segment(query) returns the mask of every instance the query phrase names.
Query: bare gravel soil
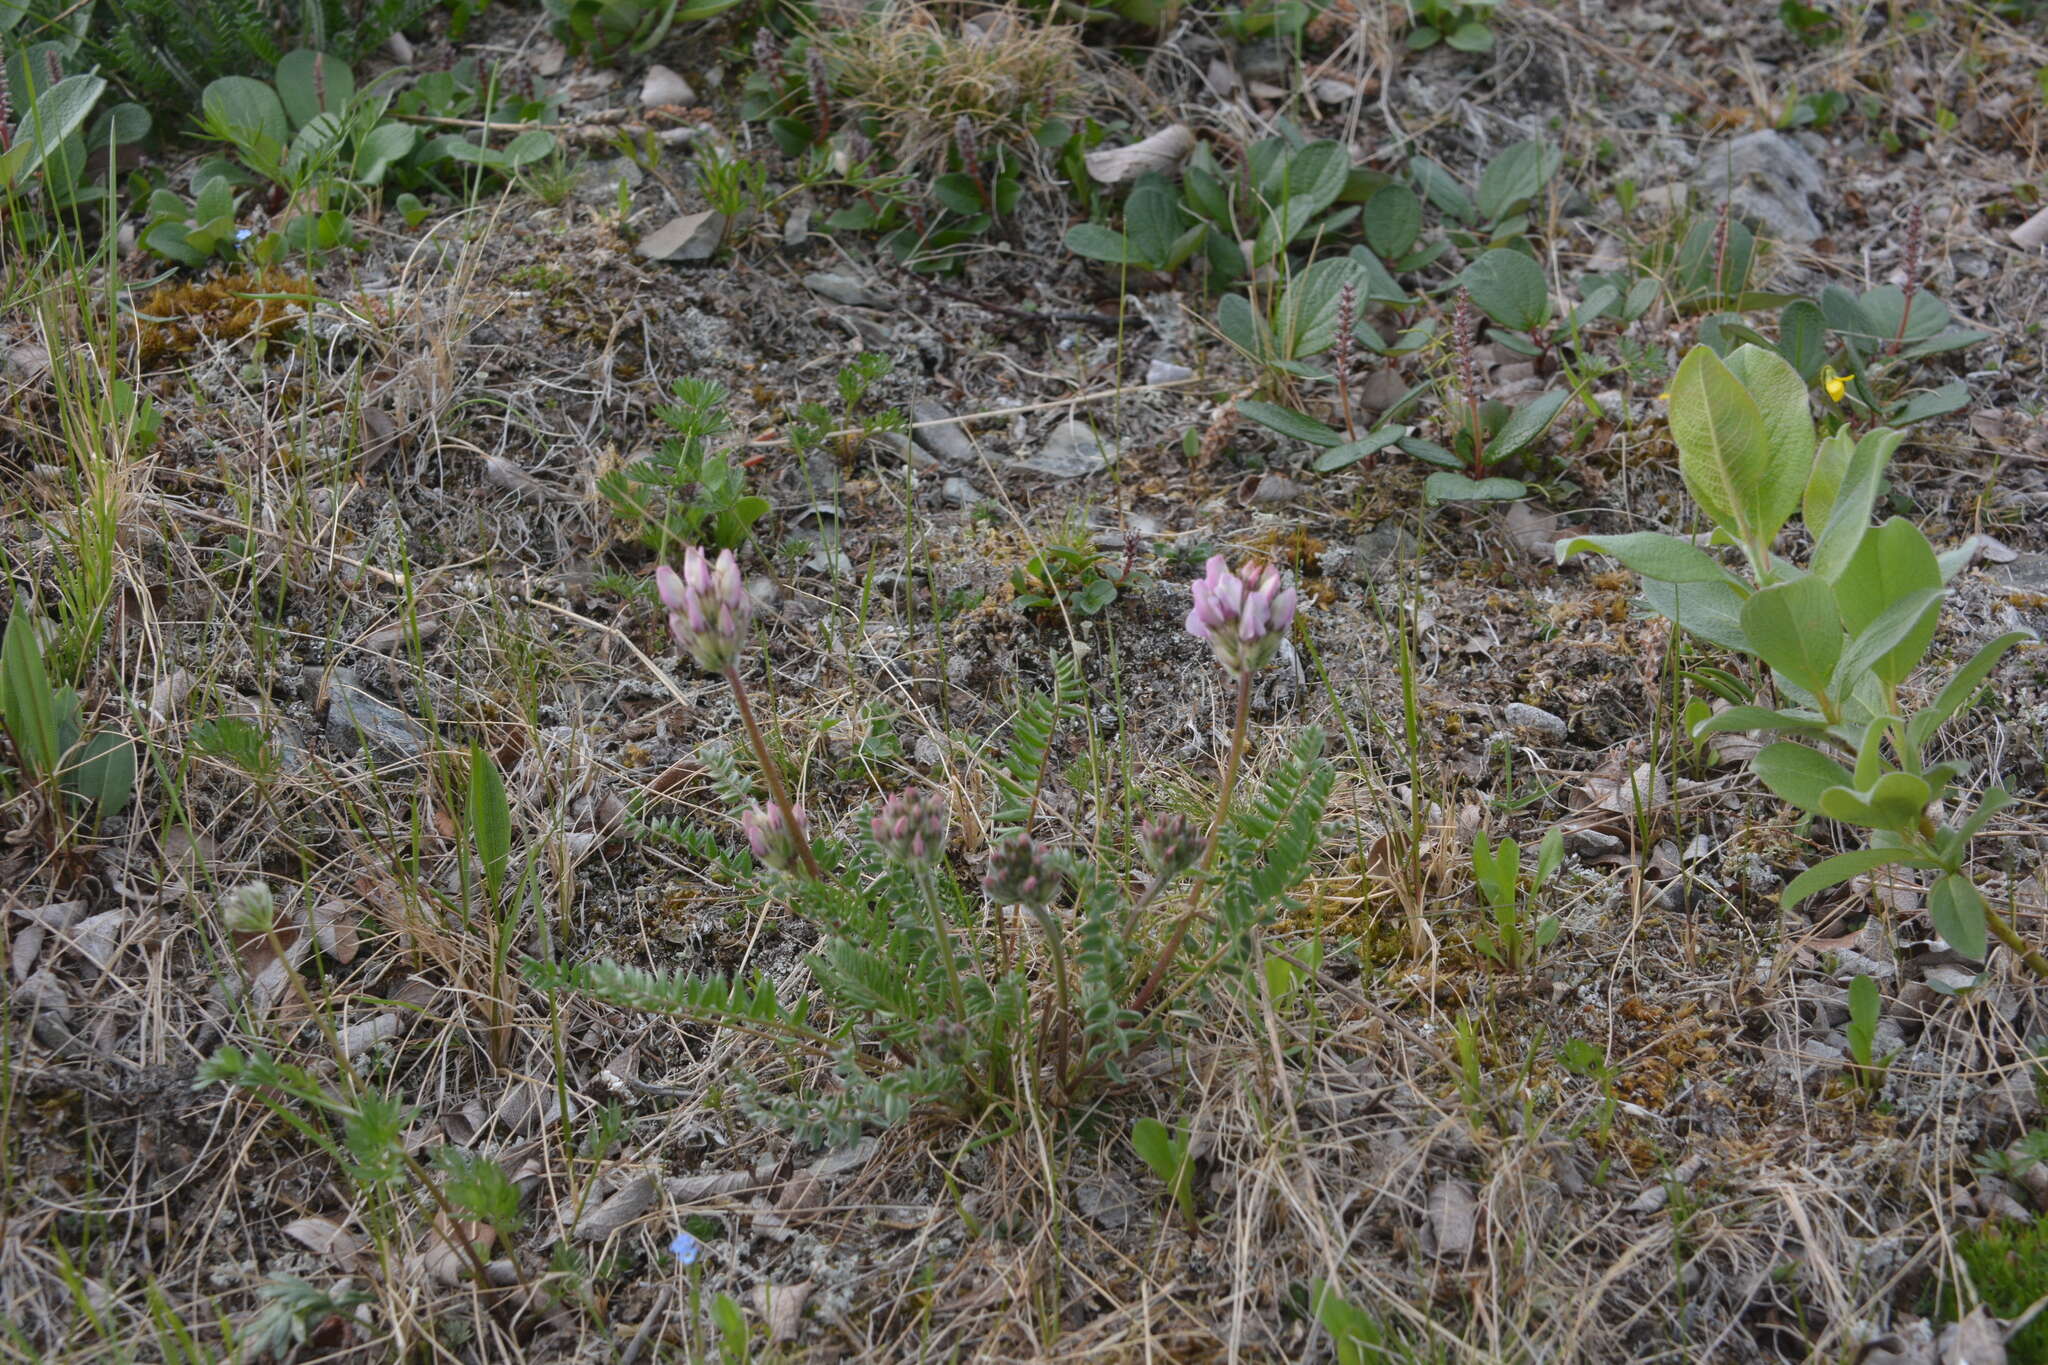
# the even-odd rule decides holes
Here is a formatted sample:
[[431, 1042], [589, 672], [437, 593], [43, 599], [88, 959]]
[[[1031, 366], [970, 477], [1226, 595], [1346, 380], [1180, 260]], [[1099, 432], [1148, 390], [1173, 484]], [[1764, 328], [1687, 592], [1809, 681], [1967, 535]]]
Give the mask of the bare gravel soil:
[[[1957, 1238], [2048, 1214], [2048, 1165], [1994, 1160], [2046, 1124], [2048, 992], [2002, 952], [1982, 972], [1933, 937], [1917, 883], [1858, 884], [1783, 913], [1784, 882], [1840, 845], [1757, 785], [1741, 738], [1673, 743], [1678, 707], [1713, 660], [1634, 609], [1632, 575], [1551, 550], [1569, 532], [1693, 527], [1656, 397], [1699, 322], [1657, 307], [1615, 339], [1633, 354], [1554, 430], [1555, 466], [1525, 502], [1422, 508], [1423, 467], [1399, 453], [1334, 474], [1231, 409], [1259, 377], [1218, 334], [1198, 276], [1123, 277], [1062, 249], [1072, 202], [1038, 179], [1013, 225], [944, 275], [903, 271], [863, 237], [822, 233], [830, 198], [788, 197], [698, 266], [649, 260], [637, 245], [700, 202], [687, 171], [716, 142], [781, 165], [760, 127], [737, 120], [741, 52], [693, 31], [654, 53], [694, 83], [703, 108], [643, 111], [637, 70], [563, 62], [535, 13], [495, 10], [468, 49], [551, 73], [573, 157], [559, 178], [407, 229], [392, 215], [303, 283], [315, 303], [257, 339], [186, 300], [191, 328], [122, 358], [165, 414], [160, 443], [123, 466], [112, 625], [79, 677], [88, 713], [143, 742], [139, 796], [127, 814], [60, 839], [31, 788], [0, 808], [9, 992], [0, 1087], [0, 1342], [24, 1359], [641, 1360], [719, 1358], [703, 1307], [730, 1294], [761, 1360], [1330, 1360], [1310, 1297], [1326, 1281], [1384, 1325], [1387, 1359], [1550, 1361], [2004, 1360], [1994, 1313], [1954, 1326]], [[681, 659], [646, 585], [654, 563], [596, 483], [661, 442], [670, 384], [687, 376], [725, 385], [735, 454], [772, 508], [743, 559], [764, 612], [744, 669], [815, 822], [844, 834], [879, 793], [927, 779], [971, 812], [993, 799], [972, 755], [1076, 651], [1090, 694], [1055, 750], [1040, 833], [1078, 848], [1120, 829], [1133, 806], [1194, 805], [1214, 786], [1231, 725], [1229, 684], [1182, 622], [1201, 560], [1218, 549], [1275, 558], [1301, 583], [1302, 624], [1250, 703], [1255, 767], [1319, 724], [1339, 776], [1316, 872], [1271, 942], [1324, 953], [1322, 974], [1281, 1005], [1228, 991], [1189, 1004], [1115, 1084], [1071, 1110], [973, 1126], [924, 1112], [838, 1147], [804, 1146], [741, 1102], [741, 1074], [773, 1075], [789, 1094], [834, 1082], [761, 1040], [494, 983], [488, 939], [432, 910], [419, 888], [461, 885], [459, 757], [480, 743], [505, 774], [521, 847], [540, 850], [524, 955], [708, 972], [763, 969], [801, 995], [814, 929], [726, 883], [702, 844], [647, 834], [667, 820], [736, 846], [700, 746], [739, 734], [730, 693]], [[1595, 264], [1667, 236], [1685, 189], [1804, 93], [1849, 94], [1832, 123], [1778, 132], [1822, 168], [1804, 240], [1770, 242], [1757, 284], [1790, 293], [1892, 280], [1913, 206], [1926, 222], [1925, 286], [1990, 339], [1926, 372], [1969, 382], [1971, 407], [1913, 429], [1890, 495], [1943, 549], [1979, 536], [1934, 650], [1950, 664], [1999, 631], [2048, 624], [2041, 257], [2006, 236], [2040, 206], [2046, 48], [2038, 22], [1964, 5], [1856, 11], [1857, 32], [1808, 48], [1764, 6], [1506, 4], [1489, 55], [1406, 51], [1395, 12], [1332, 10], [1303, 62], [1190, 15], [1148, 46], [1092, 52], [1087, 97], [1133, 139], [1176, 120], [1231, 148], [1288, 119], [1385, 170], [1421, 149], [1468, 180], [1506, 144], [1542, 135], [1566, 154], [1545, 239], [1562, 291]], [[246, 1093], [194, 1082], [221, 1047], [264, 1048], [332, 1080], [336, 1055], [408, 1105], [406, 1147], [482, 1154], [520, 1190], [516, 1228], [482, 1243], [492, 1282], [479, 1286], [432, 1204], [371, 1191], [338, 1155]], [[0, 318], [0, 448], [10, 589], [52, 613], [67, 499], [50, 313]], [[1980, 870], [2024, 936], [2048, 941], [2040, 798], [2048, 674], [2021, 649], [1950, 747], [2021, 797], [1984, 839]], [[1535, 843], [1556, 825], [1569, 854], [1548, 899], [1561, 931], [1531, 971], [1506, 973], [1475, 949], [1474, 831]], [[863, 410], [901, 409], [916, 425], [794, 452], [789, 428], [864, 353], [890, 361]], [[1099, 613], [1022, 607], [1013, 575], [1048, 544], [1093, 551], [1128, 576]], [[1188, 1125], [1200, 1222], [1191, 1229], [1126, 1138], [1140, 1115]], [[1855, 976], [1880, 984], [1882, 1079], [1859, 1084], [1844, 1031]], [[288, 935], [234, 933], [226, 893], [257, 877], [272, 885]], [[1385, 395], [1446, 371], [1431, 351], [1361, 375]], [[649, 174], [607, 140], [683, 129]], [[1489, 350], [1484, 382], [1507, 394], [1550, 378]], [[950, 853], [976, 879], [987, 852], [967, 816]], [[668, 1250], [685, 1229], [704, 1247], [689, 1271]], [[1409, 420], [1443, 433], [1434, 393]]]

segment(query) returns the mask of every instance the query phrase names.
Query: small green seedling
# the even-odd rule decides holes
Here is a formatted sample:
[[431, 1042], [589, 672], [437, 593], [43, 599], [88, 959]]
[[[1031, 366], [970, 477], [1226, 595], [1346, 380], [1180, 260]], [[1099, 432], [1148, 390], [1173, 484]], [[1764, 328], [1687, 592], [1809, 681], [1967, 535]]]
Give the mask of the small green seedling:
[[1874, 1056], [1875, 1035], [1881, 1012], [1880, 994], [1876, 982], [1869, 975], [1859, 975], [1851, 983], [1848, 998], [1850, 1017], [1846, 1032], [1852, 1064], [1852, 1076], [1858, 1086], [1872, 1093], [1881, 1088], [1890, 1058], [1880, 1059]]
[[1485, 902], [1486, 917], [1475, 931], [1475, 948], [1508, 971], [1526, 971], [1557, 936], [1561, 927], [1556, 915], [1535, 920], [1528, 901], [1549, 882], [1563, 862], [1562, 832], [1552, 827], [1539, 847], [1536, 869], [1525, 883], [1520, 866], [1521, 849], [1513, 839], [1505, 839], [1492, 848], [1484, 832], [1476, 832], [1472, 855], [1474, 878]]
[[1188, 1129], [1184, 1123], [1171, 1131], [1155, 1118], [1145, 1117], [1134, 1121], [1130, 1140], [1134, 1151], [1166, 1185], [1183, 1219], [1192, 1231], [1198, 1226], [1198, 1214], [1193, 1187], [1193, 1170]]

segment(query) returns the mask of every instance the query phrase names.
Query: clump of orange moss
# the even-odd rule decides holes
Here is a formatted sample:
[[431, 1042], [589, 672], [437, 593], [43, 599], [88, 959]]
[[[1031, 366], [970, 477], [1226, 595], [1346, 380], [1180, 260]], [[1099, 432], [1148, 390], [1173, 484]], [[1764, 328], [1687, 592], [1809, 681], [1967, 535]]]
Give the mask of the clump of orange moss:
[[157, 286], [136, 303], [138, 356], [144, 366], [192, 351], [203, 340], [237, 340], [245, 336], [273, 337], [285, 333], [300, 322], [313, 295], [310, 278], [269, 267], [253, 274], [243, 271]]

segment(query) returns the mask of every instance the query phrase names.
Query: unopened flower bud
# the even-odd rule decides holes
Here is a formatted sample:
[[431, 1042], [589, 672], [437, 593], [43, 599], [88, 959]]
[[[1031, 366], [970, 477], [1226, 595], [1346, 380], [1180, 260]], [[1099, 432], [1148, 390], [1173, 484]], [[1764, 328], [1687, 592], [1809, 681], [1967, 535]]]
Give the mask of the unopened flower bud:
[[752, 615], [752, 603], [731, 550], [721, 550], [715, 563], [707, 559], [701, 547], [686, 548], [681, 574], [663, 564], [657, 570], [657, 585], [675, 639], [701, 668], [714, 673], [725, 671], [736, 658]]
[[1187, 816], [1176, 812], [1142, 822], [1138, 836], [1141, 852], [1160, 878], [1168, 879], [1195, 865], [1201, 859], [1206, 837]]
[[793, 807], [794, 831], [785, 820], [779, 806], [771, 803], [754, 805], [741, 814], [741, 824], [752, 852], [757, 861], [777, 871], [787, 871], [799, 860], [802, 843], [808, 832], [807, 821], [802, 806]]
[[871, 828], [876, 844], [891, 860], [913, 867], [927, 866], [939, 856], [945, 848], [948, 810], [945, 797], [924, 789], [913, 789], [890, 797], [873, 818]]
[[1026, 834], [1020, 834], [998, 846], [992, 856], [989, 869], [982, 880], [983, 891], [997, 904], [1016, 904], [1037, 908], [1047, 905], [1057, 897], [1061, 889], [1062, 873], [1046, 852]]
[[243, 935], [263, 935], [269, 933], [274, 926], [275, 908], [273, 893], [266, 881], [252, 881], [236, 888], [228, 894], [223, 904], [226, 927], [230, 932]]
[[1251, 560], [1234, 572], [1220, 553], [1208, 560], [1205, 577], [1192, 585], [1193, 605], [1185, 625], [1189, 632], [1208, 642], [1219, 662], [1234, 679], [1246, 676], [1269, 661], [1286, 635], [1296, 612], [1297, 593], [1276, 566]]

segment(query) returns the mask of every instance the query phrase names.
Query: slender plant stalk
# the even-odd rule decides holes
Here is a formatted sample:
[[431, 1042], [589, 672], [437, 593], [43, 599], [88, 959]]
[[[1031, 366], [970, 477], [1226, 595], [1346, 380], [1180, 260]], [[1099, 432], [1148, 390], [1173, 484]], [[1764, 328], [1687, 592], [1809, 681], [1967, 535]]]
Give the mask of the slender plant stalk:
[[784, 824], [794, 837], [799, 855], [807, 874], [815, 881], [824, 881], [805, 833], [797, 820], [777, 767], [773, 761], [755, 717], [745, 688], [735, 666], [727, 665], [724, 676], [733, 694], [751, 745]]
[[2038, 950], [2027, 945], [2002, 915], [1987, 904], [1985, 908], [1986, 922], [1992, 934], [2008, 947], [2038, 977], [2048, 981], [2048, 959]]
[[1142, 1010], [1158, 990], [1168, 968], [1197, 913], [1220, 840], [1220, 835], [1230, 810], [1245, 745], [1251, 685], [1250, 671], [1239, 672], [1231, 745], [1218, 795], [1218, 801], [1198, 867], [1196, 881], [1187, 907], [1174, 925], [1139, 993], [1132, 1002], [1132, 1010]]

